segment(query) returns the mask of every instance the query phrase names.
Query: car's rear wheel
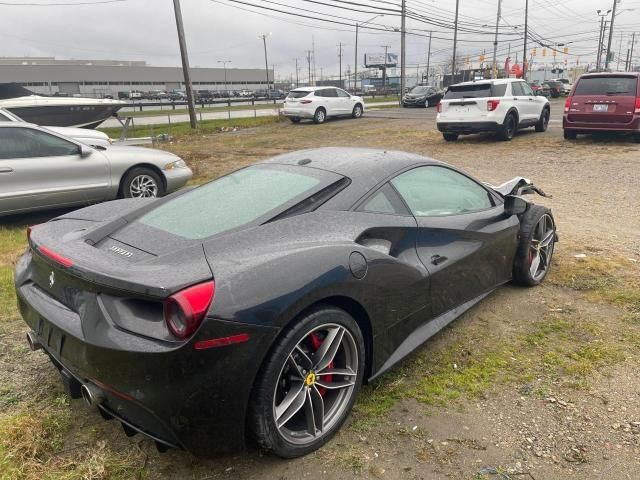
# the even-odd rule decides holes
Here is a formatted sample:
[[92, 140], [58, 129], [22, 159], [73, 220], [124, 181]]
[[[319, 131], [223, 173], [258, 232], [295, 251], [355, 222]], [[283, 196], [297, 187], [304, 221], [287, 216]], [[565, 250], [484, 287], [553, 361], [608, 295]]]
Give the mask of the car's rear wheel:
[[343, 310], [329, 306], [322, 306], [314, 309], [298, 321], [276, 344], [259, 373], [252, 395], [250, 407], [250, 420], [254, 436], [259, 446], [281, 457], [292, 458], [308, 454], [323, 445], [338, 431], [350, 412], [359, 392], [364, 370], [364, 342], [361, 331], [354, 319]]
[[544, 132], [547, 130], [550, 118], [550, 111], [548, 108], [544, 108], [540, 118], [538, 122], [535, 126], [535, 131], [538, 132]]
[[443, 133], [443, 137], [445, 141], [450, 142], [457, 141], [459, 135], [455, 133]]
[[363, 110], [362, 105], [358, 104], [356, 104], [353, 109], [352, 113], [352, 117], [356, 119], [360, 118], [363, 114]]
[[317, 124], [321, 124], [325, 122], [326, 120], [326, 112], [323, 108], [319, 108], [315, 111], [313, 121]]
[[569, 140], [574, 140], [577, 138], [577, 134], [575, 132], [568, 130], [565, 129], [563, 132], [564, 139]]
[[290, 121], [293, 123], [299, 123], [301, 121], [300, 117], [289, 117]]
[[501, 140], [506, 141], [512, 140], [514, 136], [517, 129], [517, 117], [513, 112], [507, 115], [503, 124], [498, 131], [498, 136]]
[[535, 286], [542, 282], [550, 270], [556, 239], [556, 227], [552, 213], [548, 208], [538, 205], [530, 205], [526, 212], [522, 215], [519, 244], [514, 263], [513, 275], [514, 283], [525, 286]]
[[164, 187], [160, 177], [157, 173], [149, 168], [142, 167], [138, 167], [129, 171], [122, 180], [121, 189], [121, 196], [125, 198], [151, 198], [161, 196], [164, 192]]

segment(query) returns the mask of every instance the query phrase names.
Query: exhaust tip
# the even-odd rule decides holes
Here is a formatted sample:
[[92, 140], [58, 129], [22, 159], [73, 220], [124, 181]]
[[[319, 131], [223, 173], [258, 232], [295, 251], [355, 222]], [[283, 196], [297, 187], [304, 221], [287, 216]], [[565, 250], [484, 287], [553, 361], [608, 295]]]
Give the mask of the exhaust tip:
[[30, 331], [31, 332], [27, 332], [26, 337], [29, 347], [30, 351], [36, 351], [40, 349], [42, 349], [42, 345], [37, 338], [34, 332]]
[[94, 385], [90, 384], [83, 384], [81, 388], [81, 394], [87, 406], [96, 407], [101, 404], [104, 400], [104, 395], [102, 391]]

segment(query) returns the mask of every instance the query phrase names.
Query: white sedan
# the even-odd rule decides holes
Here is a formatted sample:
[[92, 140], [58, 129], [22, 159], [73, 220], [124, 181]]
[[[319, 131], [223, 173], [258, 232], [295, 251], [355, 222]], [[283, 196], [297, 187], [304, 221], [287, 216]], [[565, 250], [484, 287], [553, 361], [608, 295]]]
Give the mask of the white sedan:
[[[105, 147], [110, 146], [112, 142], [108, 135], [102, 132], [93, 129], [72, 127], [44, 127], [49, 130], [74, 139], [88, 145], [92, 146]], [[5, 108], [0, 108], [0, 122], [23, 122], [25, 121]]]
[[364, 102], [361, 97], [352, 95], [342, 89], [335, 87], [304, 87], [290, 91], [285, 100], [283, 113], [294, 123], [298, 123], [302, 118], [312, 119], [316, 124], [324, 123], [328, 117], [348, 116], [355, 118], [360, 118], [364, 112]]

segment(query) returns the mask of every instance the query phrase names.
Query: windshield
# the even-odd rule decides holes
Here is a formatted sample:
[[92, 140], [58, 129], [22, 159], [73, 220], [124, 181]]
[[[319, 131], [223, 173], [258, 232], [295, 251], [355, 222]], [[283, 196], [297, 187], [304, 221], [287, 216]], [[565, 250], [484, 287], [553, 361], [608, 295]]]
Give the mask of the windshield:
[[336, 174], [300, 167], [289, 167], [274, 165], [257, 165], [234, 172], [177, 197], [163, 204], [139, 218], [141, 223], [178, 236], [191, 239], [201, 239], [225, 232], [236, 228], [250, 225], [261, 219], [267, 220], [306, 198], [328, 185], [342, 178]]
[[580, 79], [576, 88], [574, 95], [598, 95], [621, 96], [636, 96], [637, 92], [637, 77], [627, 76], [599, 76], [597, 77], [587, 77]]
[[410, 93], [415, 94], [426, 94], [430, 89], [429, 87], [423, 86], [416, 86], [411, 89]]
[[454, 85], [449, 87], [444, 97], [445, 100], [471, 98], [502, 97], [506, 91], [506, 83], [500, 84], [480, 83], [474, 83], [476, 84]]

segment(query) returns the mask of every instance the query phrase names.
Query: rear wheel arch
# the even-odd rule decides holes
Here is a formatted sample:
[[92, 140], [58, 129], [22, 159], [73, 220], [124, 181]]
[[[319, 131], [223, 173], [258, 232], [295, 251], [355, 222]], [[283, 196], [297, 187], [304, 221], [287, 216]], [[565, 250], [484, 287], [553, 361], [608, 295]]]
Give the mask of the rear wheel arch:
[[162, 183], [162, 188], [165, 193], [167, 189], [167, 184], [166, 179], [164, 175], [160, 169], [156, 166], [152, 164], [146, 163], [140, 163], [134, 165], [130, 167], [124, 172], [122, 174], [118, 182], [118, 198], [123, 198], [123, 184], [124, 180], [131, 171], [137, 168], [146, 168], [151, 170], [158, 175]]
[[503, 123], [505, 122], [509, 115], [514, 115], [516, 120], [516, 129], [519, 122], [519, 114], [516, 108], [515, 107], [511, 107], [507, 113], [504, 118]]

